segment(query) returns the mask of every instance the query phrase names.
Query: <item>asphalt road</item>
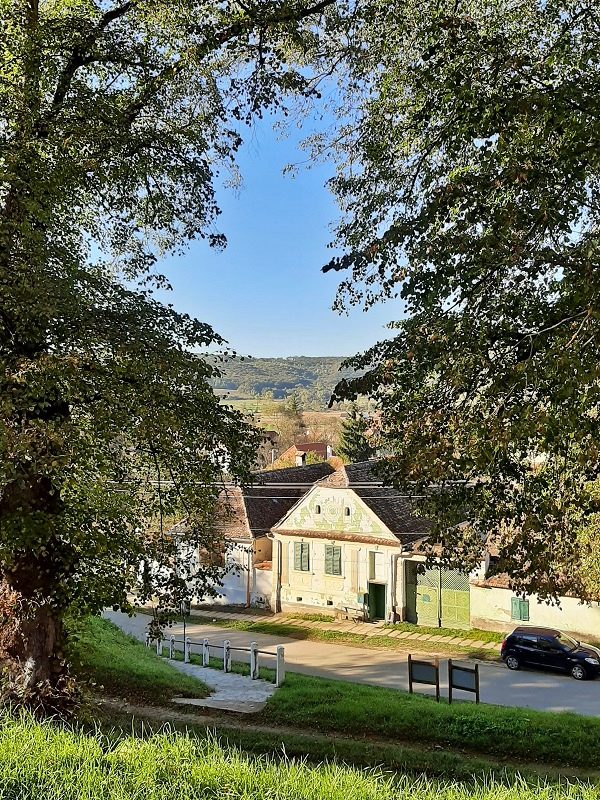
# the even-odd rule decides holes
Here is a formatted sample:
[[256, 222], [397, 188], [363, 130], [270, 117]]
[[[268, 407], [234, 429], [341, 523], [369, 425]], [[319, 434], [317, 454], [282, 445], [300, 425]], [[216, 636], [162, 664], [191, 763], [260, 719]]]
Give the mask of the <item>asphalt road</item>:
[[[274, 650], [279, 643], [285, 645], [286, 669], [293, 672], [399, 689], [408, 689], [407, 659], [404, 653], [362, 648], [305, 640], [275, 637], [270, 635], [230, 630], [208, 624], [187, 624], [186, 633], [192, 640], [209, 639], [212, 644], [228, 639], [233, 647], [247, 647], [252, 640], [256, 641], [261, 649]], [[566, 711], [600, 717], [600, 679], [593, 681], [576, 681], [569, 676], [530, 670], [510, 671], [503, 665], [481, 663], [480, 668], [481, 702], [507, 706], [522, 707], [551, 711]], [[105, 615], [127, 632], [144, 641], [149, 618], [143, 614], [131, 618], [118, 612], [107, 611]], [[447, 697], [447, 661], [441, 660], [441, 694]], [[183, 625], [176, 625], [166, 631], [165, 636], [183, 637]], [[456, 698], [471, 699], [472, 694], [455, 692]], [[417, 689], [424, 694], [431, 693], [432, 689], [424, 686]], [[270, 666], [268, 657], [264, 657], [264, 666]]]

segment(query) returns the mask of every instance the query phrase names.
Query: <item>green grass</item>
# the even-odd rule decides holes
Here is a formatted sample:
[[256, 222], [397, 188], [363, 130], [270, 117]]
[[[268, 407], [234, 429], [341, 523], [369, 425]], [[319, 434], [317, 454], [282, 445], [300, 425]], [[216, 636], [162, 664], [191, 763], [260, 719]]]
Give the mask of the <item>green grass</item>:
[[[460, 629], [437, 627], [422, 626], [404, 622], [403, 623], [387, 624], [383, 625], [383, 629], [389, 629], [417, 634], [433, 635], [437, 635], [449, 637], [459, 637], [462, 639], [470, 639], [487, 643], [501, 643], [505, 634], [497, 632], [473, 628], [464, 630]], [[301, 620], [328, 623], [334, 623], [337, 621], [335, 616], [316, 613], [314, 614], [290, 614], [290, 619], [289, 624], [293, 624], [293, 620]]]
[[160, 705], [169, 701], [173, 696], [204, 697], [210, 693], [209, 688], [199, 680], [180, 672], [132, 637], [127, 635], [111, 622], [97, 617], [89, 617], [77, 625], [73, 631], [70, 654], [76, 674], [91, 684], [93, 688], [102, 687], [105, 694], [136, 702]]
[[91, 735], [58, 727], [50, 723], [38, 724], [26, 717], [16, 721], [3, 716], [0, 720], [0, 800], [22, 800], [39, 797], [60, 800], [169, 800], [176, 797], [191, 800], [385, 800], [559, 800], [594, 800], [599, 790], [588, 782], [569, 784], [534, 783], [518, 777], [504, 782], [490, 778], [460, 782], [449, 779], [440, 780], [387, 773], [378, 768], [362, 771], [336, 763], [325, 762], [317, 766], [284, 757], [255, 757], [208, 739], [167, 731], [147, 737], [106, 737], [98, 733]]
[[394, 690], [311, 677], [287, 672], [285, 684], [269, 700], [262, 714], [263, 721], [323, 733], [327, 732], [396, 739], [463, 750], [486, 755], [589, 769], [599, 769], [600, 719], [567, 713], [542, 712], [526, 709], [459, 703], [450, 705], [446, 702], [437, 703], [430, 697]]
[[506, 634], [493, 631], [472, 628], [466, 630], [415, 625], [410, 623], [397, 623], [392, 625], [388, 624], [384, 626], [387, 629], [391, 628], [395, 630], [404, 631], [417, 634], [434, 635], [438, 635], [450, 637], [459, 637], [462, 639], [470, 639], [480, 641], [487, 643], [501, 643]]
[[[468, 755], [463, 752], [444, 751], [437, 747], [422, 747], [417, 744], [346, 738], [330, 734], [294, 733], [284, 730], [274, 732], [255, 728], [243, 729], [218, 721], [218, 737], [221, 742], [256, 755], [269, 755], [284, 759], [291, 757], [303, 759], [306, 763], [321, 764], [326, 760], [366, 769], [376, 765], [384, 770], [437, 777], [459, 781], [472, 781], [475, 777], [488, 779], [492, 777], [504, 785], [511, 786], [519, 775], [533, 782], [542, 778], [556, 781], [571, 780], [598, 780], [596, 771], [554, 768], [547, 765], [521, 764], [518, 769], [507, 765], [505, 760]], [[114, 735], [118, 728], [121, 735], [135, 735], [147, 738], [164, 729], [164, 725], [145, 718], [135, 718], [112, 709], [102, 720], [102, 727]], [[177, 722], [170, 724], [174, 730], [203, 739], [214, 738], [217, 732], [203, 723]]]

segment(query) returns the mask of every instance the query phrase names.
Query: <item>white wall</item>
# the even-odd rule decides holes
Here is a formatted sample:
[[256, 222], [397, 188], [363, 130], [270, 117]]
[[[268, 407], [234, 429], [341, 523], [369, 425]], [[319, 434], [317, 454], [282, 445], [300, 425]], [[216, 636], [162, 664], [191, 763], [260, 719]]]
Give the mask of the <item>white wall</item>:
[[[282, 545], [282, 559], [281, 604], [284, 611], [306, 608], [316, 608], [320, 610], [333, 612], [342, 606], [357, 607], [358, 598], [368, 591], [368, 582], [376, 577], [370, 574], [371, 553], [378, 553], [376, 581], [386, 584], [386, 606], [388, 614], [392, 605], [397, 606], [398, 602], [392, 595], [394, 585], [393, 562], [399, 553], [399, 547], [388, 547], [383, 539], [381, 545], [354, 543], [335, 539], [334, 531], [331, 540], [297, 537], [286, 537], [283, 530], [279, 535]], [[335, 544], [342, 549], [342, 576], [325, 575], [325, 548], [327, 544]], [[294, 542], [309, 543], [310, 551], [309, 571], [294, 570]], [[272, 574], [276, 575], [277, 566], [274, 561]]]
[[552, 606], [538, 602], [536, 596], [529, 596], [529, 621], [522, 623], [511, 619], [511, 599], [515, 594], [508, 589], [478, 587], [471, 585], [471, 625], [478, 628], [504, 631], [511, 630], [520, 624], [534, 626], [553, 627], [583, 636], [588, 635], [593, 638], [600, 638], [600, 604], [596, 603], [590, 605], [582, 604], [575, 598], [561, 598], [560, 607]]

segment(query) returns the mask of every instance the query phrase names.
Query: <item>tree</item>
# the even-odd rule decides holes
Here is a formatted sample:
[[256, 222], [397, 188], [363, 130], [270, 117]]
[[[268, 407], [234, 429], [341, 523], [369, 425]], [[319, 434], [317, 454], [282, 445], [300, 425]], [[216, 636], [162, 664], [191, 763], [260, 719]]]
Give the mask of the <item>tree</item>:
[[352, 404], [349, 412], [347, 418], [343, 420], [341, 439], [338, 449], [339, 455], [348, 463], [365, 461], [375, 455], [376, 450], [371, 444], [366, 434], [369, 429], [369, 422], [359, 410], [356, 404]]
[[306, 427], [303, 420], [303, 414], [301, 406], [296, 395], [291, 395], [283, 404], [278, 412], [273, 419], [273, 423], [280, 436], [278, 444], [280, 450], [286, 449], [297, 442], [305, 439]]
[[595, 2], [580, 0], [428, 0], [375, 3], [363, 24], [364, 47], [351, 63], [349, 104], [360, 111], [347, 119], [339, 137], [345, 158], [332, 185], [344, 210], [336, 244], [345, 251], [324, 268], [351, 271], [341, 287], [337, 305], [398, 296], [408, 317], [392, 325], [395, 336], [352, 360], [349, 365], [369, 370], [364, 378], [338, 386], [337, 397], [350, 398], [363, 391], [377, 400], [382, 408], [382, 441], [391, 451], [385, 474], [394, 484], [419, 493], [434, 485], [426, 510], [436, 521], [434, 533], [445, 542], [444, 558], [457, 566], [472, 567], [481, 557], [482, 541], [493, 532], [499, 549], [499, 568], [508, 571], [516, 588], [552, 598], [569, 591], [598, 600], [598, 583], [585, 579], [586, 565], [580, 532], [597, 518], [598, 498], [586, 488], [599, 477], [600, 346], [600, 19]]
[[159, 594], [168, 612], [183, 598], [208, 591], [215, 569], [182, 562], [167, 523], [185, 513], [192, 543], [205, 545], [210, 538], [210, 514], [226, 473], [237, 482], [247, 477], [260, 436], [233, 410], [220, 404], [209, 386], [219, 372], [200, 350], [224, 344], [210, 327], [159, 303], [152, 295], [153, 286], [167, 283], [152, 270], [158, 254], [176, 252], [190, 239], [201, 235], [217, 246], [225, 241], [213, 225], [218, 212], [212, 183], [221, 170], [232, 170], [241, 125], [291, 95], [311, 96], [313, 89], [306, 67], [311, 57], [319, 58], [322, 14], [334, 1], [204, 2], [197, 0], [100, 0], [96, 2], [0, 0], [0, 568], [3, 625], [0, 643], [5, 695], [46, 709], [62, 706], [70, 686], [64, 655], [64, 621], [67, 614], [96, 613], [106, 605], [129, 609], [128, 593], [135, 588], [142, 600]]

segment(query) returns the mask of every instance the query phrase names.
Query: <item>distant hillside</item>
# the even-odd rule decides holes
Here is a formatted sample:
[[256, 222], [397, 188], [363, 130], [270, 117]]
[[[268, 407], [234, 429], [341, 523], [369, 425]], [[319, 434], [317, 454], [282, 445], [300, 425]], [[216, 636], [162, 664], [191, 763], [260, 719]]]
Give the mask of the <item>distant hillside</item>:
[[336, 384], [344, 377], [352, 377], [355, 373], [350, 370], [340, 370], [344, 357], [312, 357], [299, 356], [284, 358], [263, 358], [235, 360], [222, 367], [223, 377], [214, 383], [215, 389], [226, 391], [230, 399], [242, 398], [254, 396], [271, 396], [275, 399], [282, 399], [293, 394], [298, 395], [305, 407], [315, 406], [322, 407], [326, 405]]

